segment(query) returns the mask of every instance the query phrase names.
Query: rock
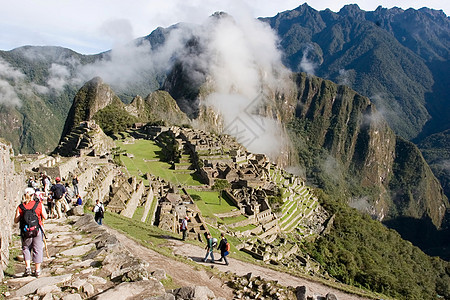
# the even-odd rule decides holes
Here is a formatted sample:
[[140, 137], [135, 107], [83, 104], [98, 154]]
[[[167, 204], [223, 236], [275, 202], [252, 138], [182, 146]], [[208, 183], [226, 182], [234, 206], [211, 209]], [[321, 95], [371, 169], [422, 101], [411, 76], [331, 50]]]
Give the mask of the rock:
[[176, 299], [188, 299], [203, 300], [214, 299], [215, 297], [214, 293], [207, 287], [205, 286], [197, 286], [193, 287], [184, 287], [176, 289], [170, 291], [170, 293], [174, 295]]
[[92, 250], [95, 246], [95, 245], [91, 243], [89, 244], [80, 246], [69, 249], [61, 252], [62, 255], [67, 256], [80, 256], [85, 255], [88, 251]]
[[84, 214], [84, 207], [82, 206], [75, 206], [71, 209], [70, 214], [77, 216], [83, 216]]
[[250, 272], [246, 274], [245, 277], [246, 278], [248, 279], [246, 280], [251, 280], [252, 276], [252, 273]]
[[95, 290], [93, 285], [87, 282], [87, 283], [84, 284], [81, 289], [82, 291], [82, 292], [86, 293], [88, 297], [90, 297], [94, 295], [95, 294]]
[[150, 278], [150, 279], [145, 281], [129, 282], [124, 282], [104, 292], [93, 297], [92, 299], [104, 300], [119, 299], [134, 299], [138, 298], [140, 299], [157, 296], [164, 295], [165, 291], [164, 286], [160, 282], [155, 279]]
[[42, 299], [43, 300], [53, 300], [53, 294], [51, 293], [49, 293], [45, 295]]
[[96, 245], [97, 249], [99, 249], [103, 247], [110, 248], [111, 248], [117, 245], [119, 242], [115, 235], [108, 234], [107, 235], [103, 235], [96, 241]]
[[23, 286], [19, 289], [15, 291], [14, 295], [15, 297], [19, 297], [27, 295], [31, 293], [33, 293], [39, 288], [49, 285], [53, 285], [68, 281], [72, 276], [71, 274], [67, 274], [65, 275], [56, 276], [50, 277], [44, 277], [38, 278], [30, 282]]
[[82, 299], [81, 295], [77, 294], [69, 294], [64, 296], [60, 299], [65, 300], [82, 300]]
[[76, 289], [76, 290], [80, 290], [81, 287], [85, 284], [86, 284], [87, 281], [86, 280], [78, 279], [79, 280], [75, 280], [70, 286]]
[[174, 295], [169, 293], [166, 293], [166, 294], [158, 296], [147, 298], [147, 300], [176, 300], [176, 299]]
[[89, 278], [87, 279], [89, 283], [96, 285], [96, 284], [103, 285], [107, 283], [107, 280], [103, 278], [98, 276], [91, 275], [87, 277]]
[[338, 298], [332, 293], [328, 293], [325, 298], [327, 300], [338, 300]]
[[296, 299], [299, 300], [307, 300], [307, 299], [310, 295], [309, 296], [309, 291], [308, 287], [304, 286], [298, 286], [296, 289]]
[[158, 269], [154, 271], [151, 274], [152, 276], [161, 281], [162, 280], [167, 279], [167, 276], [165, 270], [161, 269]]
[[61, 291], [61, 289], [55, 285], [46, 285], [48, 286], [44, 286], [37, 289], [36, 294], [40, 296], [44, 296], [50, 293], [56, 293]]

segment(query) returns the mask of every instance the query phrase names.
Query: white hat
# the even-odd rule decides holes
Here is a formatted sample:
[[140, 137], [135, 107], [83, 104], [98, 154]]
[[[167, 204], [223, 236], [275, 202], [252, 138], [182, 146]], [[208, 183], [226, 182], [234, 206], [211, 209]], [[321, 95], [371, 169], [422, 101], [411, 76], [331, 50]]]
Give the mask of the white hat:
[[29, 187], [28, 187], [24, 190], [24, 194], [27, 195], [32, 195], [36, 192], [35, 191], [33, 188]]

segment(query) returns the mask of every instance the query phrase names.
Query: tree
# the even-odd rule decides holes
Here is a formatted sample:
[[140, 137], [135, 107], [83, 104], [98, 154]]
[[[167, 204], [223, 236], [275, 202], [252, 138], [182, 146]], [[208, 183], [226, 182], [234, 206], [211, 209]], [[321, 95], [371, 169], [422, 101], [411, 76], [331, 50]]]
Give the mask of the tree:
[[225, 179], [216, 179], [213, 186], [212, 185], [212, 189], [219, 192], [218, 199], [219, 197], [219, 205], [221, 205], [221, 201], [222, 199], [221, 195], [222, 191], [231, 187], [231, 184]]

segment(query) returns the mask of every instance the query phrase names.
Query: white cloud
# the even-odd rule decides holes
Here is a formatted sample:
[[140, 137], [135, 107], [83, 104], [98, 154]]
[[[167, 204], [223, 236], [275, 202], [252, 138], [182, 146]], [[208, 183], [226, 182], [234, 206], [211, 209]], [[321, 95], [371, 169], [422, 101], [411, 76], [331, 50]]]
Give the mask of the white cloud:
[[0, 79], [0, 104], [2, 104], [10, 106], [19, 106], [21, 105], [21, 101], [17, 94], [16, 93], [13, 86], [10, 85], [7, 81], [3, 80]]

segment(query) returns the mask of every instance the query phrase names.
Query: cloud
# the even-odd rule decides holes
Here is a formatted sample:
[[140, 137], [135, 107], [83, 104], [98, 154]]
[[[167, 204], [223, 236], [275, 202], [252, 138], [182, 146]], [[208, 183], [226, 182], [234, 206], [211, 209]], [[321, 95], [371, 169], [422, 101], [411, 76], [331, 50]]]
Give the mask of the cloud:
[[69, 70], [67, 66], [61, 65], [62, 64], [53, 63], [49, 69], [50, 77], [47, 82], [48, 86], [53, 89], [57, 91], [62, 91], [67, 82], [70, 78], [71, 75]]
[[0, 96], [0, 104], [12, 106], [21, 106], [21, 101], [15, 90], [14, 86], [15, 86], [23, 82], [25, 75], [21, 71], [16, 69], [11, 66], [7, 62], [0, 58], [0, 79]]
[[3, 80], [0, 79], [0, 104], [2, 104], [10, 106], [19, 106], [21, 105], [21, 101], [17, 94], [16, 93], [13, 86], [10, 85], [7, 81]]
[[299, 64], [299, 68], [302, 72], [306, 72], [306, 73], [311, 75], [315, 75], [315, 71], [317, 67], [317, 64], [310, 60], [308, 57], [314, 50], [313, 45], [312, 47], [309, 43], [305, 48], [303, 52], [303, 55], [300, 63]]
[[281, 55], [276, 46], [278, 41], [275, 34], [266, 24], [245, 16], [240, 19], [236, 19], [226, 14], [215, 14], [205, 26], [208, 30], [201, 31], [201, 39], [207, 41], [204, 45], [206, 51], [199, 59], [207, 61], [206, 70], [213, 92], [205, 99], [205, 104], [212, 107], [222, 115], [224, 122], [224, 132], [234, 136], [248, 149], [253, 152], [264, 153], [273, 159], [280, 154], [285, 146], [283, 130], [277, 120], [264, 109], [273, 104], [266, 93], [277, 90], [282, 86], [283, 76], [287, 73], [281, 63]]
[[101, 24], [99, 29], [100, 33], [113, 41], [114, 41], [114, 46], [118, 46], [118, 45], [126, 43], [133, 40], [133, 29], [130, 21], [126, 19], [110, 19]]

